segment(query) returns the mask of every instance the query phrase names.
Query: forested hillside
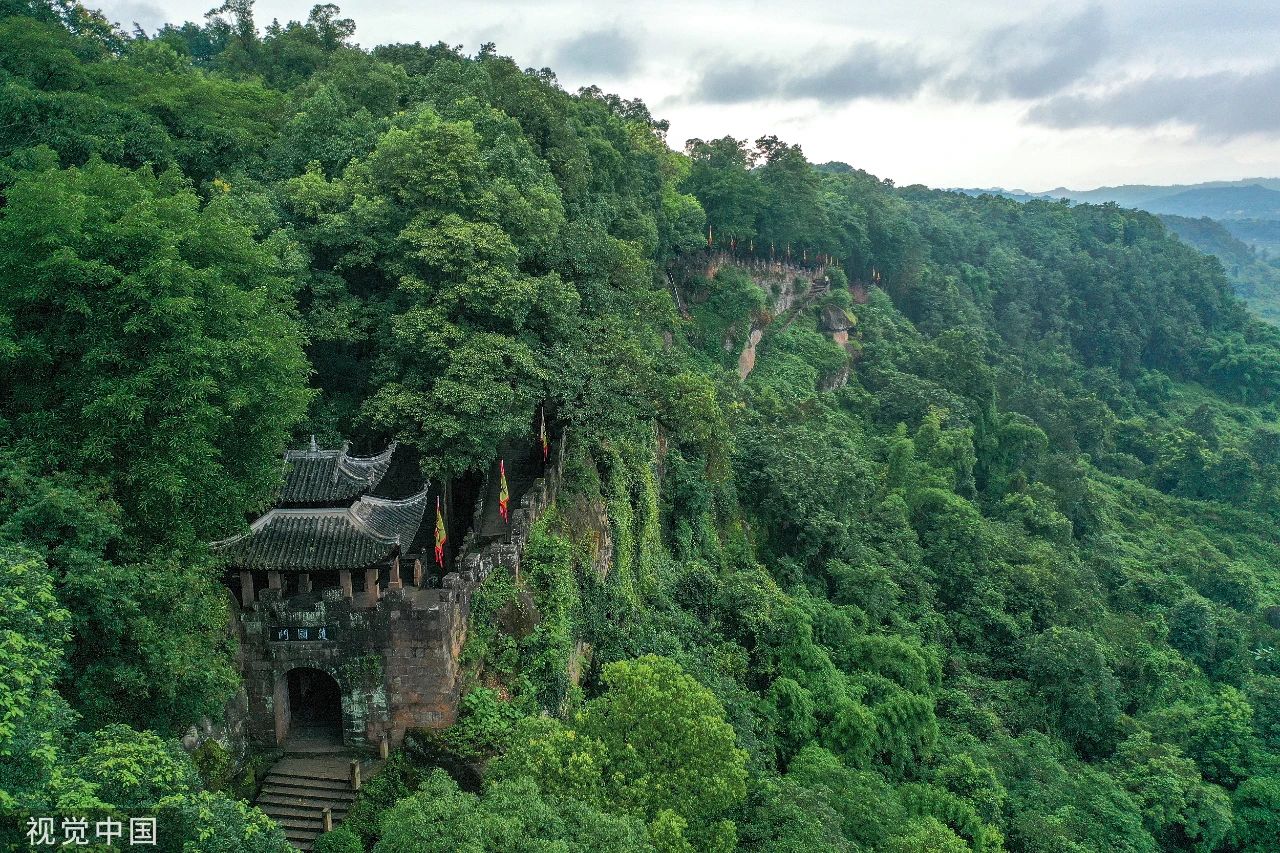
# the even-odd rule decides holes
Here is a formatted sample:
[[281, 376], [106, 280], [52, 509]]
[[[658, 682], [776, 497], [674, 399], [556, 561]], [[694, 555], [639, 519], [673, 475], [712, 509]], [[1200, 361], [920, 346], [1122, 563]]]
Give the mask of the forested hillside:
[[1252, 310], [1272, 323], [1280, 323], [1280, 264], [1235, 236], [1224, 224], [1206, 217], [1195, 219], [1163, 214], [1160, 221], [1186, 242], [1203, 252], [1214, 255], [1223, 263], [1224, 269], [1236, 292]]
[[1068, 198], [1075, 201], [1102, 204], [1109, 202], [1162, 214], [1232, 220], [1242, 219], [1273, 220], [1278, 212], [1276, 191], [1280, 191], [1280, 178], [1246, 178], [1238, 180], [1210, 181], [1192, 184], [1104, 186], [1089, 190], [1074, 190], [1062, 187], [1036, 194], [1041, 197]]
[[[415, 447], [426, 477], [447, 477], [486, 466], [504, 441], [525, 441], [542, 404], [568, 436], [560, 500], [536, 525], [519, 580], [498, 571], [477, 592], [464, 660], [469, 680], [457, 726], [412, 737], [317, 850], [416, 851], [1271, 851], [1280, 840], [1279, 331], [1248, 314], [1216, 261], [1174, 238], [1156, 216], [1121, 209], [902, 188], [840, 163], [815, 166], [783, 140], [672, 140], [643, 104], [589, 89], [572, 94], [485, 45], [475, 57], [441, 44], [352, 48], [354, 23], [322, 5], [306, 21], [257, 27], [250, 0], [233, 0], [204, 22], [125, 36], [92, 11], [64, 2], [0, 0], [0, 812], [20, 837], [15, 815], [162, 808], [164, 840], [188, 851], [284, 851], [284, 837], [215, 766], [188, 758], [175, 739], [202, 715], [218, 715], [237, 685], [225, 587], [207, 544], [272, 503], [285, 446], [303, 436]], [[831, 284], [786, 307], [744, 262], [706, 263], [707, 240], [741, 261], [786, 256]], [[752, 328], [763, 330], [751, 374], [739, 380], [737, 348]]]

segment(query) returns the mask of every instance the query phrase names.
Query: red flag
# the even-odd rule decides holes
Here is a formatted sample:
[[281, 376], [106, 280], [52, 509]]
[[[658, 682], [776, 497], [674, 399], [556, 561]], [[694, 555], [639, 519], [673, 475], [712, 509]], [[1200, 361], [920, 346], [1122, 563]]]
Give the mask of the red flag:
[[544, 464], [548, 460], [549, 454], [549, 444], [546, 426], [545, 411], [545, 405], [541, 412], [540, 435], [540, 440]]
[[509, 499], [509, 492], [505, 469], [504, 461], [500, 459], [499, 509], [504, 522], [509, 522], [509, 513], [508, 509]]
[[447, 535], [442, 514], [439, 494], [437, 497], [436, 516], [434, 544], [434, 554], [436, 563], [442, 568], [444, 565], [444, 546], [447, 540]]

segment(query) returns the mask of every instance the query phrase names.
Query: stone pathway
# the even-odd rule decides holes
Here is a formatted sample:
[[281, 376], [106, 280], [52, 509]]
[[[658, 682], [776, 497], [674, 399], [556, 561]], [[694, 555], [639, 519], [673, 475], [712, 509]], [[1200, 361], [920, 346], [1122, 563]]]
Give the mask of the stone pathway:
[[[300, 851], [309, 851], [315, 839], [323, 830], [323, 809], [330, 808], [333, 826], [337, 826], [348, 812], [356, 794], [350, 783], [350, 755], [343, 753], [338, 754], [304, 753], [286, 755], [271, 768], [255, 801], [256, 805], [282, 827], [289, 842]], [[384, 762], [365, 760], [361, 762], [361, 778], [367, 778], [380, 770]]]
[[[513, 511], [519, 507], [521, 499], [538, 478], [544, 476], [546, 469], [535, 441], [531, 438], [525, 441], [505, 445], [501, 452], [505, 463], [509, 496], [509, 510]], [[500, 486], [498, 461], [494, 460], [491, 464], [486, 493], [476, 534], [479, 541], [510, 541], [511, 523], [501, 518], [498, 502]]]

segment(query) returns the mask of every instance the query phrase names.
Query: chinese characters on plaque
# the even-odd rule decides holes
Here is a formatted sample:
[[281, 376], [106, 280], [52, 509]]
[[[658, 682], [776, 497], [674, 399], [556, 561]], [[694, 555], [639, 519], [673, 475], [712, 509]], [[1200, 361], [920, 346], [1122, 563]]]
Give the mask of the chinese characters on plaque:
[[305, 641], [309, 642], [322, 641], [332, 641], [336, 638], [334, 628], [329, 626], [286, 627], [281, 626], [270, 628], [270, 640], [277, 642]]

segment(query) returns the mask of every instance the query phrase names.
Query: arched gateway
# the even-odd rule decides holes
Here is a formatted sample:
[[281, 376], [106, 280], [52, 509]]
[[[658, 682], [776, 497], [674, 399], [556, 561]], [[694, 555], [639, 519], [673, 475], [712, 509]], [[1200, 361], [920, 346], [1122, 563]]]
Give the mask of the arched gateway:
[[342, 692], [335, 678], [321, 669], [310, 667], [297, 667], [284, 674], [276, 693], [279, 698], [275, 703], [277, 741], [289, 752], [313, 752], [333, 750], [343, 747], [343, 715]]

